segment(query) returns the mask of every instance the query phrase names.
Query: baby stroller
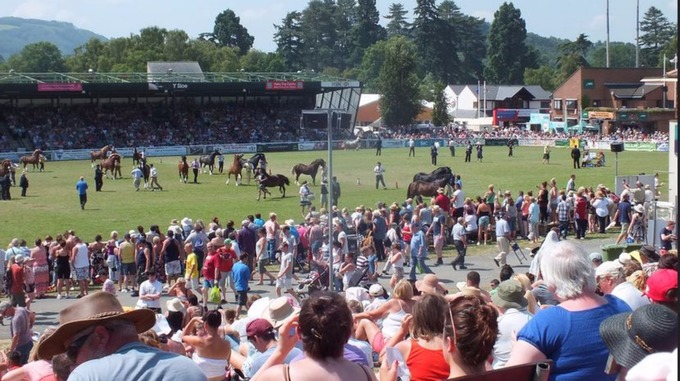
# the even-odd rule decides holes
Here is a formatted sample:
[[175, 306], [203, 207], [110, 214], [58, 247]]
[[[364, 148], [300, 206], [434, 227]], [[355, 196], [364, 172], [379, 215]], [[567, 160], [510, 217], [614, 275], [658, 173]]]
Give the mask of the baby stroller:
[[317, 271], [311, 271], [306, 279], [302, 279], [298, 285], [296, 291], [300, 299], [304, 299], [316, 292], [321, 291], [326, 291], [328, 288], [329, 277], [328, 268], [327, 266], [321, 270], [320, 268], [321, 272]]
[[103, 250], [98, 252], [92, 252], [90, 260], [90, 279], [92, 279], [93, 284], [100, 284], [101, 282], [98, 277], [100, 270], [105, 269], [108, 271], [107, 265], [105, 259], [107, 253]]

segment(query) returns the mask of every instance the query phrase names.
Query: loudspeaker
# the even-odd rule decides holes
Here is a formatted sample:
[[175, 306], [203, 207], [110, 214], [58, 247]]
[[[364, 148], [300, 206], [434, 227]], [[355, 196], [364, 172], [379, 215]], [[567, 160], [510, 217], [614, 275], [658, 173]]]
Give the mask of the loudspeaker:
[[622, 142], [613, 142], [615, 143], [611, 143], [610, 148], [611, 148], [611, 152], [616, 152], [616, 153], [625, 151], [624, 150], [624, 143]]

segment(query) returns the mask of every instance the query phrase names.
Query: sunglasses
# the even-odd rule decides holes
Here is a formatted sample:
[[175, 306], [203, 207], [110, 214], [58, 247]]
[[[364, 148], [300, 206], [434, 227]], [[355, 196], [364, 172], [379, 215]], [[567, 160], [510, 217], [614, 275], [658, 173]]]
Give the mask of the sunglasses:
[[66, 351], [67, 356], [71, 361], [76, 361], [78, 355], [80, 350], [87, 340], [91, 335], [94, 331], [96, 327], [92, 327], [79, 337], [71, 342]]

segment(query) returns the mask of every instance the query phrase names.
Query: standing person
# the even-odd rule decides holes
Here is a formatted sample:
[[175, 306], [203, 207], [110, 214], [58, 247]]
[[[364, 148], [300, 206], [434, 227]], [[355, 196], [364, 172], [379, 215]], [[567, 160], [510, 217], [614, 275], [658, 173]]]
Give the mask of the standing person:
[[78, 193], [81, 209], [83, 211], [87, 202], [87, 193], [88, 185], [85, 180], [83, 176], [81, 176], [79, 180], [76, 184], [76, 189]]
[[380, 135], [377, 135], [376, 148], [376, 156], [381, 156], [382, 146], [382, 139]]
[[425, 262], [427, 254], [427, 247], [425, 235], [422, 231], [420, 223], [415, 223], [411, 224], [412, 234], [410, 249], [411, 263], [411, 267], [409, 277], [410, 281], [416, 281], [416, 269], [420, 266], [421, 272], [429, 274], [433, 272]]
[[559, 199], [560, 200], [557, 206], [556, 211], [560, 235], [561, 239], [566, 239], [569, 229], [570, 216], [569, 215], [569, 206], [567, 200], [567, 196], [564, 194], [562, 194]]
[[513, 140], [509, 140], [507, 144], [508, 148], [508, 156], [511, 157], [513, 156], [513, 149], [514, 147]]
[[451, 263], [454, 270], [457, 270], [456, 266], [458, 266], [462, 269], [468, 269], [464, 265], [464, 260], [466, 255], [467, 243], [467, 236], [465, 226], [465, 217], [458, 217], [457, 222], [452, 229], [452, 239], [458, 255]]
[[544, 147], [543, 152], [543, 157], [542, 164], [549, 164], [550, 156], [550, 148], [548, 144], [547, 143]]
[[477, 142], [476, 144], [477, 156], [477, 160], [478, 162], [482, 162], [483, 156], [483, 146], [481, 142]]
[[139, 285], [139, 298], [136, 304], [136, 309], [149, 309], [157, 313], [162, 313], [161, 309], [160, 300], [162, 293], [162, 284], [157, 279], [157, 274], [153, 269], [145, 273], [147, 279]]
[[573, 168], [576, 169], [580, 169], [580, 162], [581, 152], [578, 146], [579, 145], [574, 145], [574, 146], [571, 151], [571, 157], [573, 161]]
[[566, 186], [566, 190], [567, 192], [571, 191], [576, 192], [575, 177], [576, 177], [575, 174], [571, 174]]
[[299, 190], [300, 204], [301, 208], [301, 212], [303, 219], [306, 214], [305, 208], [309, 211], [310, 206], [312, 205], [310, 200], [312, 193], [310, 189], [309, 189], [308, 181], [304, 180]]
[[197, 183], [197, 180], [200, 167], [200, 163], [197, 157], [192, 161], [191, 166], [193, 173], [194, 178], [192, 182]]
[[270, 278], [270, 286], [273, 285], [276, 278], [267, 271], [266, 266], [269, 259], [267, 252], [268, 242], [267, 237], [267, 232], [265, 228], [260, 228], [257, 232], [258, 239], [256, 243], [256, 247], [255, 252], [256, 254], [255, 261], [257, 265], [257, 271], [259, 275], [259, 281], [256, 285], [263, 285], [263, 280], [265, 274]]
[[133, 178], [133, 184], [136, 191], [139, 191], [140, 189], [141, 182], [144, 175], [140, 167], [135, 167], [131, 172], [131, 174]]
[[10, 190], [12, 183], [12, 181], [9, 173], [7, 175], [0, 177], [0, 188], [2, 196], [1, 199], [4, 200], [11, 200], [11, 195]]
[[466, 145], [465, 154], [465, 162], [471, 162], [471, 155], [473, 148], [472, 144], [470, 140], [468, 140]]
[[80, 292], [77, 297], [79, 298], [88, 294], [89, 276], [90, 263], [89, 260], [89, 251], [87, 246], [79, 237], [75, 237], [76, 244], [71, 251], [71, 264], [75, 272], [76, 280], [78, 283]]
[[33, 347], [31, 321], [31, 312], [27, 309], [25, 307], [13, 305], [6, 301], [1, 303], [0, 304], [0, 320], [4, 320], [5, 317], [11, 317], [11, 334], [12, 336], [9, 348], [9, 352], [16, 351], [21, 354], [20, 363], [19, 365], [27, 364], [30, 351]]
[[455, 157], [455, 141], [452, 137], [448, 142], [448, 146], [451, 154], [451, 157]]
[[9, 275], [11, 278], [11, 285], [8, 291], [10, 296], [11, 305], [14, 306], [26, 307], [26, 296], [24, 290], [25, 279], [24, 266], [25, 257], [21, 254], [14, 255], [14, 262], [9, 267]]
[[121, 264], [120, 275], [122, 278], [119, 284], [119, 291], [127, 293], [131, 291], [134, 292], [136, 283], [135, 245], [131, 241], [131, 235], [127, 232], [124, 237], [124, 241], [119, 246], [119, 253]]
[[23, 171], [21, 176], [20, 178], [19, 185], [22, 190], [21, 191], [21, 195], [22, 197], [26, 197], [26, 193], [27, 189], [29, 186], [29, 182], [26, 176], [26, 171]]
[[499, 253], [494, 259], [495, 264], [499, 267], [506, 264], [507, 255], [510, 249], [510, 244], [511, 233], [509, 224], [505, 213], [502, 212], [498, 214], [496, 222], [496, 237]]
[[[163, 257], [164, 268], [168, 285], [172, 286], [174, 281], [181, 275], [181, 261], [185, 259], [185, 254], [194, 253], [193, 245], [189, 242], [184, 245], [188, 251], [185, 253], [181, 248], [181, 244], [175, 237], [175, 232], [168, 230], [166, 237], [164, 241], [160, 252]], [[198, 270], [200, 267], [198, 257], [195, 253], [191, 263], [187, 258], [186, 265], [186, 270], [185, 275], [194, 290], [198, 290]]]
[[223, 154], [219, 154], [217, 158], [218, 160], [218, 170], [220, 174], [222, 174], [224, 169], [224, 158]]
[[150, 172], [151, 182], [149, 186], [153, 192], [157, 187], [161, 192], [164, 188], [159, 184], [157, 179], [158, 175], [158, 173], [157, 168], [153, 165], [155, 164], [150, 164], [149, 166]]
[[276, 260], [275, 256], [276, 242], [277, 237], [279, 236], [280, 228], [279, 224], [277, 220], [277, 214], [271, 211], [268, 221], [264, 223], [264, 228], [266, 232], [267, 254], [266, 252], [267, 257], [266, 258], [270, 264], [275, 262]]
[[187, 237], [184, 241], [184, 243], [191, 243], [195, 254], [197, 255], [198, 261], [198, 267], [202, 268], [203, 261], [205, 248], [209, 240], [207, 235], [204, 231], [203, 223], [197, 220], [194, 226], [193, 230]]
[[297, 295], [293, 289], [292, 285], [293, 271], [293, 254], [290, 249], [288, 242], [284, 240], [281, 245], [281, 258], [280, 263], [281, 263], [279, 272], [276, 278], [276, 288], [275, 288], [277, 297], [282, 297], [282, 290], [284, 290], [297, 299]]
[[431, 164], [435, 166], [437, 165], [437, 161], [438, 151], [437, 147], [433, 142], [433, 144], [430, 149], [431, 157]]
[[102, 191], [103, 183], [103, 172], [100, 164], [97, 164], [95, 170], [95, 175], [94, 175], [96, 190], [98, 192]]
[[675, 224], [676, 225], [674, 221], [668, 221], [666, 226], [662, 230], [660, 234], [661, 244], [661, 249], [668, 251], [672, 249], [673, 242], [678, 239], [674, 233]]
[[384, 180], [384, 174], [385, 170], [381, 163], [382, 162], [377, 162], [377, 165], [375, 166], [373, 171], [375, 175], [376, 183], [376, 189], [378, 189], [379, 184], [382, 184], [383, 189], [387, 189]]
[[251, 272], [247, 264], [248, 258], [248, 253], [242, 253], [239, 259], [239, 262], [235, 263], [232, 269], [233, 280], [236, 292], [236, 301], [237, 303], [236, 316], [240, 317], [242, 309], [246, 305], [248, 298], [247, 292], [249, 288], [248, 283], [250, 279]]
[[323, 180], [321, 181], [320, 190], [321, 197], [320, 202], [320, 207], [323, 208], [328, 208], [328, 186], [327, 181]]
[[425, 235], [428, 236], [432, 234], [435, 253], [437, 258], [434, 266], [443, 265], [442, 253], [444, 241], [444, 231], [448, 214], [441, 209], [438, 205], [432, 205], [432, 212], [433, 215], [432, 222]]
[[588, 202], [584, 194], [585, 190], [583, 188], [579, 188], [576, 194], [576, 201], [574, 211], [574, 217], [576, 221], [576, 233], [577, 239], [584, 239], [587, 230], [588, 224], [588, 217], [587, 212]]
[[227, 303], [227, 289], [229, 288], [234, 292], [235, 300], [238, 303], [237, 290], [234, 283], [232, 271], [235, 263], [240, 260], [232, 246], [232, 241], [228, 239], [224, 241], [224, 245], [222, 245], [221, 238], [217, 237], [211, 241], [216, 248], [217, 246], [218, 264], [220, 275], [218, 281], [218, 285], [222, 294], [222, 303]]
[[614, 221], [618, 222], [621, 226], [621, 231], [616, 240], [616, 244], [618, 244], [623, 240], [627, 239], [628, 230], [630, 223], [632, 219], [632, 207], [629, 201], [629, 194], [622, 194], [621, 200], [617, 206], [617, 210], [614, 217]]
[[207, 252], [201, 271], [203, 276], [202, 291], [203, 307], [207, 312], [207, 304], [209, 300], [209, 294], [211, 290], [215, 285], [216, 278], [217, 280], [220, 274], [219, 269], [219, 259], [217, 255], [216, 249], [211, 242], [207, 242]]
[[331, 182], [332, 196], [333, 198], [332, 203], [333, 207], [338, 205], [338, 201], [341, 195], [341, 188], [336, 176], [333, 176]]
[[[62, 240], [58, 242], [58, 247], [55, 252], [56, 256], [56, 263], [55, 267], [56, 279], [57, 300], [61, 299], [62, 297], [69, 298], [70, 282], [71, 277], [70, 260], [70, 253], [66, 248], [66, 240]], [[62, 296], [62, 291], [65, 287], [66, 294]]]
[[30, 256], [32, 260], [32, 268], [35, 285], [35, 291], [39, 300], [45, 297], [45, 293], [48, 291], [50, 286], [49, 277], [48, 255], [42, 240], [39, 238], [35, 240], [35, 247], [31, 249]]
[[414, 138], [410, 138], [408, 142], [409, 151], [409, 155], [407, 156], [411, 157], [411, 156], [415, 157], [415, 141], [412, 139]]
[[630, 225], [628, 229], [628, 236], [633, 238], [636, 243], [646, 243], [647, 223], [647, 219], [645, 215], [645, 210], [643, 205], [639, 204], [634, 207], [634, 213], [631, 220]]
[[372, 230], [373, 241], [378, 261], [385, 261], [385, 251], [384, 242], [388, 229], [387, 222], [379, 210], [373, 211]]

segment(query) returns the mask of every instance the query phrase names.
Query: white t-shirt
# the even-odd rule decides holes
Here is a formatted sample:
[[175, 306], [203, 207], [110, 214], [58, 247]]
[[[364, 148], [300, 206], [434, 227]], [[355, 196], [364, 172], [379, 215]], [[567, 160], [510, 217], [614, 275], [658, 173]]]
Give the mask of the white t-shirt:
[[80, 268], [89, 267], [88, 248], [84, 243], [80, 243], [75, 246], [74, 250], [77, 250], [73, 264], [75, 268]]
[[453, 197], [455, 201], [455, 208], [462, 208], [464, 207], [465, 195], [463, 191], [459, 189], [453, 193]]
[[631, 283], [626, 281], [619, 284], [612, 290], [611, 294], [626, 302], [633, 311], [640, 307], [645, 305], [650, 304], [650, 300], [639, 290]]
[[492, 352], [493, 358], [492, 368], [497, 369], [503, 367], [509, 359], [513, 344], [513, 338], [521, 329], [533, 316], [524, 308], [520, 310], [513, 308], [508, 308], [505, 313], [498, 318], [498, 336]]
[[282, 255], [281, 260], [281, 269], [285, 269], [288, 265], [289, 266], [288, 270], [285, 273], [285, 278], [292, 278], [293, 270], [293, 256], [292, 252], [287, 252]]
[[145, 280], [139, 287], [139, 299], [136, 305], [137, 308], [161, 308], [160, 299], [154, 300], [142, 300], [141, 297], [150, 294], [160, 294], [162, 291], [162, 284], [157, 280], [152, 283], [150, 280]]

